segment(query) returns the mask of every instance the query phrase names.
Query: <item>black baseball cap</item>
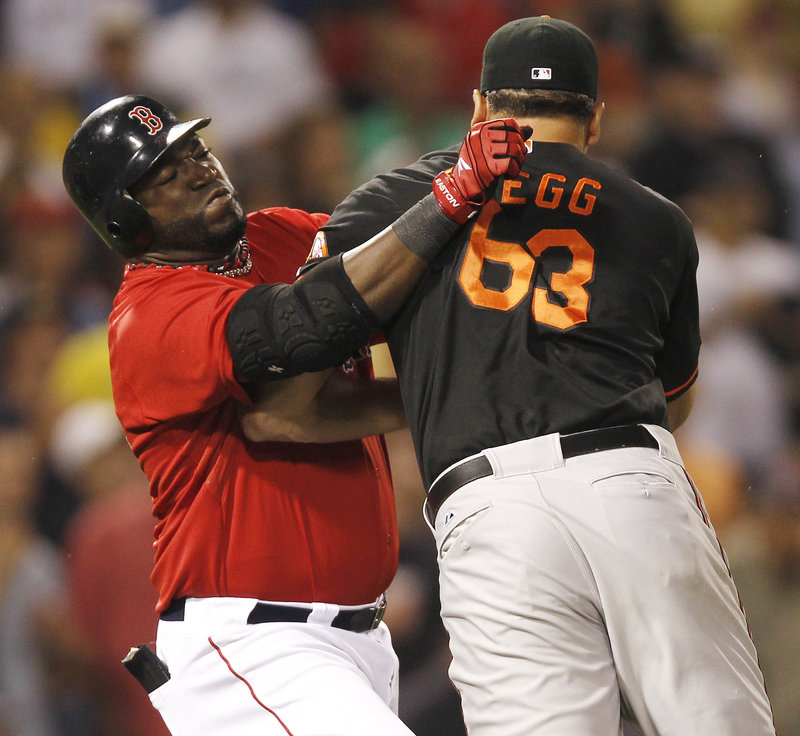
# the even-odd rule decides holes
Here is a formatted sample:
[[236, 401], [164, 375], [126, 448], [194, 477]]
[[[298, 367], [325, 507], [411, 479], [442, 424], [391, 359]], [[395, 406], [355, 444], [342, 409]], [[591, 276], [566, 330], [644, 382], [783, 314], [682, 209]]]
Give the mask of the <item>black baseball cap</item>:
[[592, 40], [582, 31], [571, 23], [545, 16], [518, 19], [505, 24], [491, 35], [484, 50], [480, 92], [500, 89], [538, 89], [566, 91], [585, 95], [597, 99], [598, 75], [598, 56]]

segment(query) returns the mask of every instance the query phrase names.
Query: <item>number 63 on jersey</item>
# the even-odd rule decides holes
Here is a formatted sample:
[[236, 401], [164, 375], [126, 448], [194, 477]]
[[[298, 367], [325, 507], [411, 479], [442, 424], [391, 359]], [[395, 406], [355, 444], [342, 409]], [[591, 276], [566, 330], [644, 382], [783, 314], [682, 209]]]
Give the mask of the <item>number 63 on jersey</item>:
[[[468, 299], [476, 306], [505, 311], [513, 309], [527, 296], [533, 282], [532, 315], [536, 322], [563, 330], [588, 320], [589, 294], [585, 287], [592, 280], [594, 272], [594, 249], [577, 230], [568, 228], [540, 230], [525, 242], [525, 247], [518, 243], [495, 240], [488, 235], [490, 224], [501, 211], [501, 205], [492, 199], [483, 208], [473, 228], [459, 275], [459, 283]], [[546, 251], [552, 248], [566, 248], [571, 253], [571, 265], [563, 272], [553, 271], [544, 287], [534, 282], [534, 277], [543, 270], [537, 267]], [[510, 278], [505, 289], [499, 290], [487, 287], [482, 278], [486, 262], [506, 264], [510, 271]]]

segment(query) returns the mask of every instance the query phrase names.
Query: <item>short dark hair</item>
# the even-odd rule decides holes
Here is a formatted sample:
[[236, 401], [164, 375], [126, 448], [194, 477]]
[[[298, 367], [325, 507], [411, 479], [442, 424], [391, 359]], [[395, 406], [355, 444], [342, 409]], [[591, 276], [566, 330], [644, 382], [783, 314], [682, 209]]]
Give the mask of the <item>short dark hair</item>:
[[596, 101], [587, 95], [557, 90], [529, 89], [498, 89], [484, 92], [491, 118], [500, 115], [514, 117], [567, 117], [582, 123], [586, 122], [594, 113]]

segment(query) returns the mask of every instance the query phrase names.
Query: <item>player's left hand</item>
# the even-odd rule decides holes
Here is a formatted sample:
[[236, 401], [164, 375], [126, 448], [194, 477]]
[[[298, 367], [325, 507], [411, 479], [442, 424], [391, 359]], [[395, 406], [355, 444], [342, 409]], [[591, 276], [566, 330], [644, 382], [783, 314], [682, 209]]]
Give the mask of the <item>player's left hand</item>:
[[455, 167], [439, 174], [434, 180], [434, 193], [441, 208], [448, 217], [456, 222], [463, 223], [487, 200], [489, 190], [499, 176], [517, 176], [522, 166], [526, 153], [525, 140], [533, 133], [529, 127], [521, 128], [513, 118], [502, 118], [474, 124], [462, 143]]

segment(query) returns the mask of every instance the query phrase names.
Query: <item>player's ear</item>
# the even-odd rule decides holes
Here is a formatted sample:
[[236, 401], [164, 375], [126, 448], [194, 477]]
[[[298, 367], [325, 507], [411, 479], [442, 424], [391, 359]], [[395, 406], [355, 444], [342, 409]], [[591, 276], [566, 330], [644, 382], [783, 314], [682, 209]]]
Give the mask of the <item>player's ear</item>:
[[594, 112], [590, 118], [587, 125], [587, 136], [586, 141], [587, 147], [599, 142], [601, 120], [603, 112], [605, 108], [605, 103], [599, 102], [595, 107]]
[[473, 100], [474, 110], [471, 122], [471, 126], [478, 122], [483, 122], [487, 120], [487, 102], [486, 97], [481, 94], [479, 90], [474, 89], [472, 94]]

